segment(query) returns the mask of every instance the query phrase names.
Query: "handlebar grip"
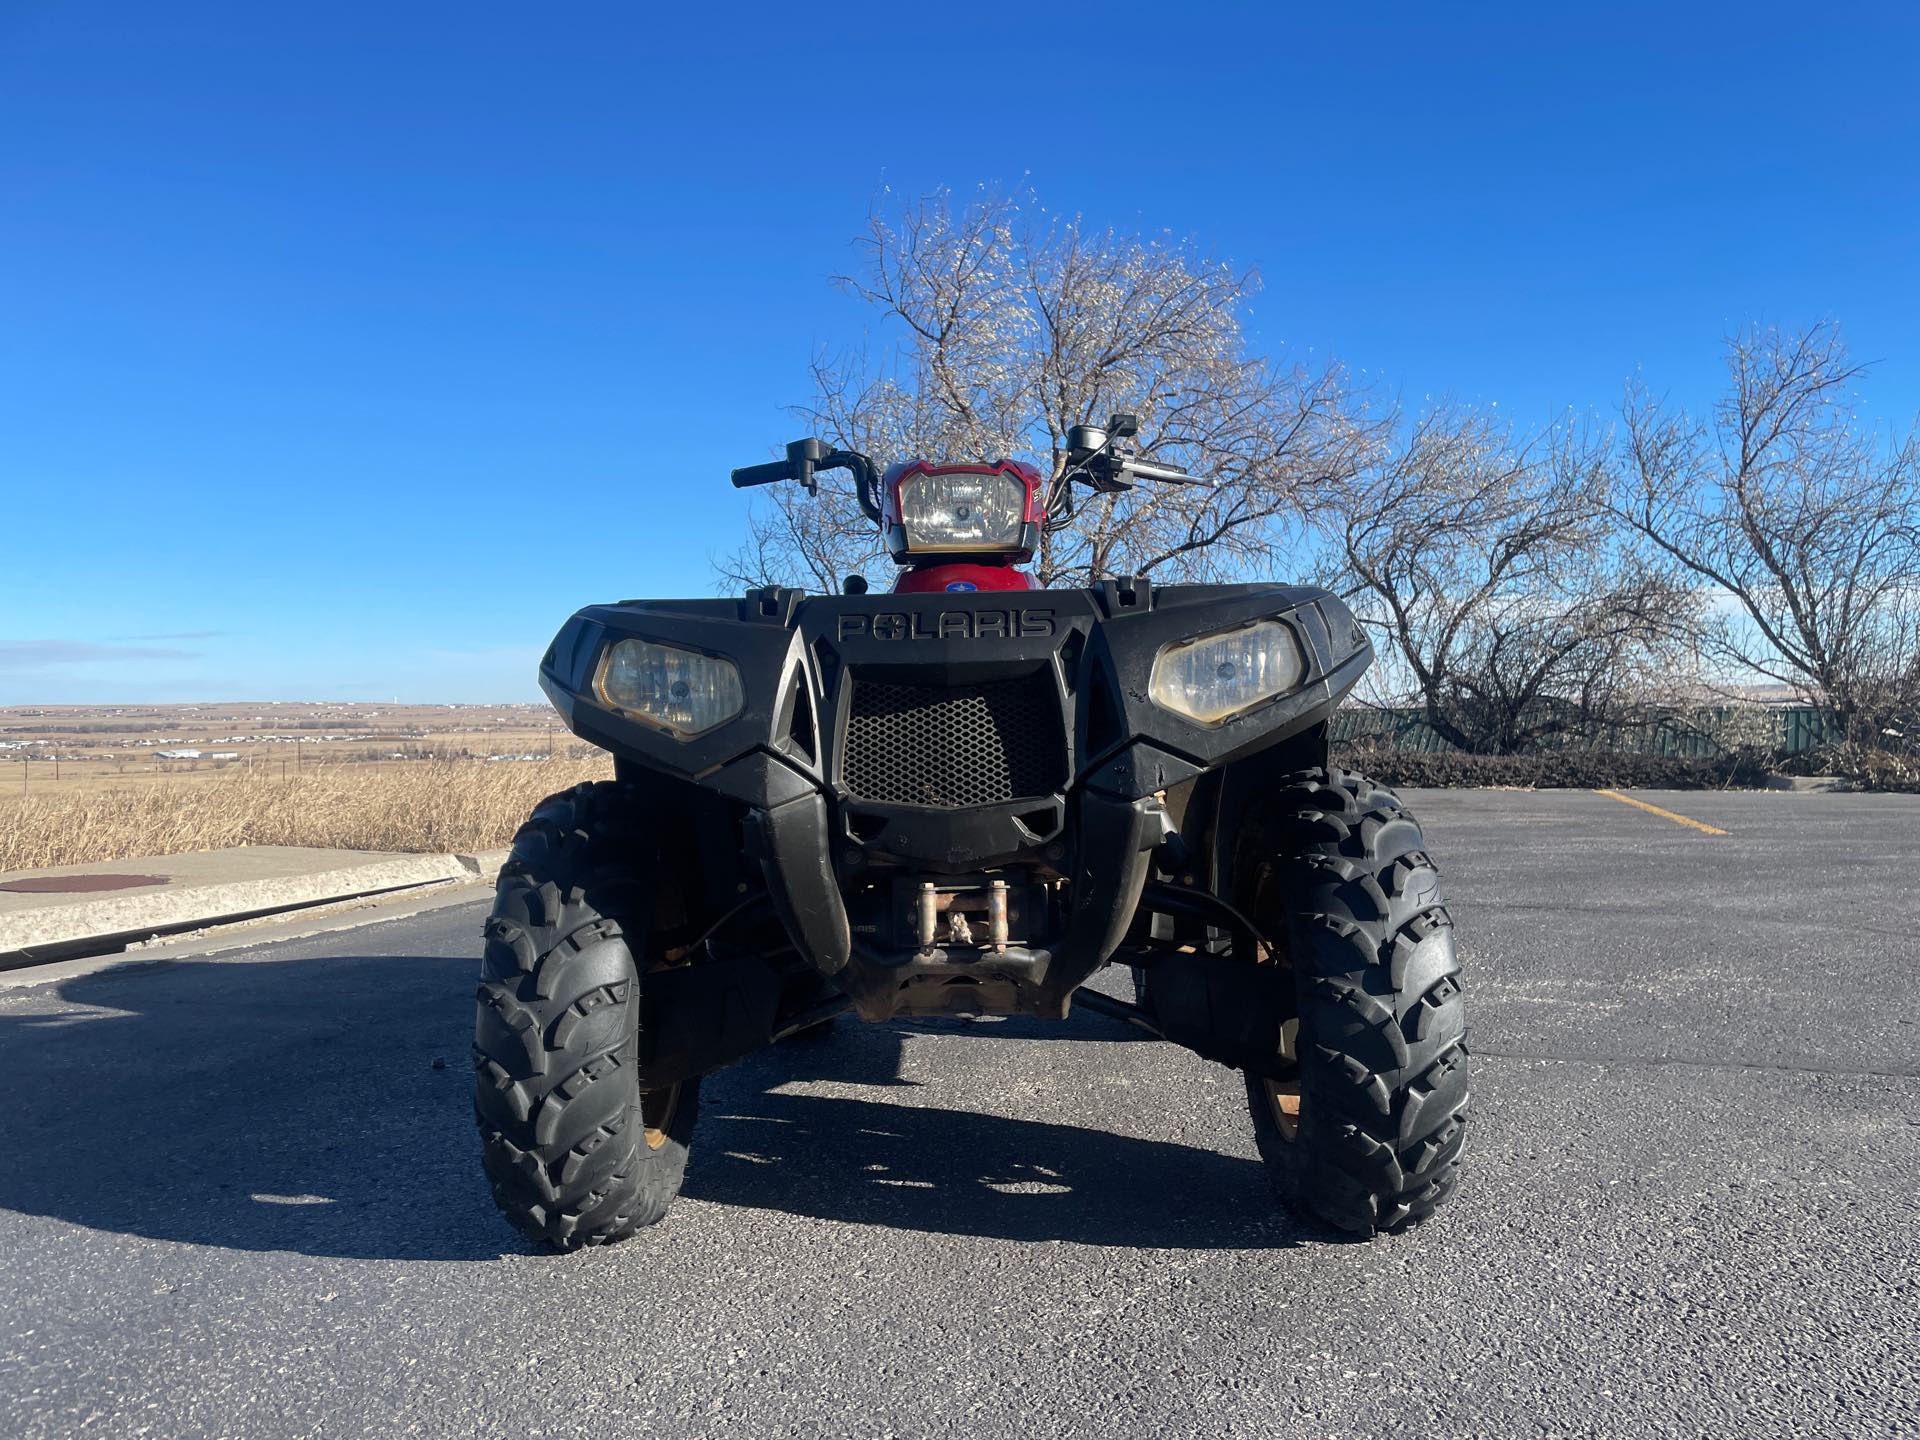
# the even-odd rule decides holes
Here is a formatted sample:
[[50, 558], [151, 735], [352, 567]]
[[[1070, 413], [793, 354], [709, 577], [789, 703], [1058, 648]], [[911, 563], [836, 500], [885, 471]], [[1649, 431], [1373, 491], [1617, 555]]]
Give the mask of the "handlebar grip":
[[791, 462], [785, 459], [752, 466], [737, 468], [731, 471], [731, 484], [738, 489], [783, 481], [791, 477], [793, 472]]

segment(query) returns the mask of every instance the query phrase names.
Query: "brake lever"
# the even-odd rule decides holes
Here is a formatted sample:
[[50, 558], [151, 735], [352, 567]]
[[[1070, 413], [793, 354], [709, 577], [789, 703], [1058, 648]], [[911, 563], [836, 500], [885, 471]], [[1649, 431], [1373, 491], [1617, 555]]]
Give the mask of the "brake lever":
[[1173, 468], [1136, 460], [1127, 460], [1123, 467], [1126, 472], [1139, 478], [1210, 489], [1219, 488], [1216, 480], [1193, 475]]

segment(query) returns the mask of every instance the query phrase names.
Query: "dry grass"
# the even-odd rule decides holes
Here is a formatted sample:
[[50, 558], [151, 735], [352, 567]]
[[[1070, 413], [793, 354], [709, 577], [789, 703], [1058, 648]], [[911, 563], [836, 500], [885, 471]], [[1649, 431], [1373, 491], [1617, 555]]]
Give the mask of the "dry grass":
[[250, 845], [295, 845], [417, 852], [476, 850], [505, 844], [539, 799], [584, 780], [611, 778], [611, 761], [605, 755], [591, 760], [526, 763], [443, 762], [384, 767], [333, 766], [291, 779], [231, 775], [184, 784], [153, 783], [130, 789], [88, 789], [0, 801], [0, 872]]

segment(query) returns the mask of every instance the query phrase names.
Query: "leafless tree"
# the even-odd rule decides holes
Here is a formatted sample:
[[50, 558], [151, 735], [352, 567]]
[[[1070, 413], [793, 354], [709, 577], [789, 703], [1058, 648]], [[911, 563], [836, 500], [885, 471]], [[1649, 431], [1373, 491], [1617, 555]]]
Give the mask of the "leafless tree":
[[1332, 571], [1327, 577], [1385, 641], [1375, 694], [1382, 699], [1417, 701], [1432, 729], [1453, 745], [1478, 753], [1514, 753], [1552, 736], [1619, 724], [1686, 631], [1692, 597], [1673, 577], [1612, 543], [1603, 504], [1605, 443], [1574, 428], [1555, 429], [1523, 441], [1486, 414], [1445, 404], [1415, 418], [1396, 439], [1380, 445], [1322, 513]]
[[1610, 508], [1652, 551], [1670, 558], [1715, 595], [1717, 612], [1703, 633], [1706, 654], [1724, 670], [1790, 684], [1811, 701], [1831, 706], [1849, 740], [1870, 744], [1920, 708], [1920, 443], [1911, 429], [1905, 436], [1872, 433], [1862, 428], [1849, 388], [1862, 369], [1850, 360], [1836, 326], [1822, 322], [1796, 334], [1754, 328], [1727, 342], [1729, 385], [1709, 425], [1668, 407], [1636, 383], [1627, 395], [1622, 462]]
[[[1350, 472], [1374, 427], [1336, 365], [1282, 365], [1249, 352], [1240, 320], [1258, 278], [1207, 257], [1193, 242], [1089, 228], [1080, 218], [1049, 217], [1032, 199], [983, 191], [964, 205], [945, 192], [873, 213], [861, 245], [864, 266], [838, 283], [874, 308], [887, 342], [884, 350], [815, 358], [813, 401], [798, 413], [820, 438], [890, 461], [911, 457], [1024, 460], [1035, 465], [1057, 493], [1064, 484], [1067, 429], [1124, 410], [1139, 414], [1148, 455], [1217, 482], [1214, 490], [1144, 486], [1120, 495], [1083, 497], [1071, 520], [1046, 535], [1034, 569], [1042, 584], [1074, 584], [1128, 572], [1166, 580], [1225, 577], [1271, 564], [1305, 491]], [[875, 539], [844, 484], [827, 483], [817, 502], [781, 486], [756, 509], [750, 541], [721, 568], [735, 583], [806, 582], [823, 589], [876, 558]]]

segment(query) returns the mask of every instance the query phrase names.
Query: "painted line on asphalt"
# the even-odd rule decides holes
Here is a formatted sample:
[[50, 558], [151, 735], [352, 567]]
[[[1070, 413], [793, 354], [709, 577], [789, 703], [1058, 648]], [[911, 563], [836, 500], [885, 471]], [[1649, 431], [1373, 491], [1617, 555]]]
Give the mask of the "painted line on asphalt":
[[1680, 825], [1685, 826], [1709, 835], [1726, 836], [1731, 832], [1631, 797], [1611, 789], [1597, 789], [1594, 793], [1623, 803]]

